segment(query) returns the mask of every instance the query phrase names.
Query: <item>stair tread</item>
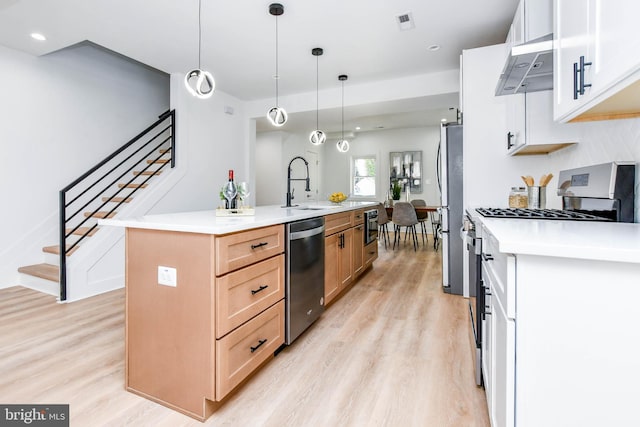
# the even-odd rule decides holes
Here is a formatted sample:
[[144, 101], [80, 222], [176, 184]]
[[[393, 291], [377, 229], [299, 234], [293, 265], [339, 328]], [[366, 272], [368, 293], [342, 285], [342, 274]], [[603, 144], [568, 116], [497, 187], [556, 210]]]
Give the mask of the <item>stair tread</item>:
[[59, 267], [55, 265], [45, 263], [30, 265], [17, 268], [19, 272], [55, 282], [59, 282]]
[[[47, 246], [43, 247], [43, 252], [59, 255], [60, 253], [60, 246], [58, 245], [50, 245], [52, 246]], [[67, 256], [69, 256], [79, 248], [79, 246], [76, 246], [72, 249], [67, 251]]]
[[103, 196], [102, 201], [107, 202], [107, 201], [111, 202], [118, 203], [122, 202], [127, 203], [131, 202], [133, 199], [130, 197], [104, 197]]
[[[91, 227], [79, 227], [78, 229], [73, 232], [73, 235], [85, 235]], [[88, 236], [93, 236], [98, 230], [98, 228], [96, 227], [88, 233]], [[65, 230], [67, 234], [73, 229], [69, 228]]]
[[170, 159], [160, 159], [156, 160], [146, 160], [147, 164], [165, 164], [170, 162]]
[[136, 184], [132, 183], [128, 184], [123, 184], [121, 183], [117, 185], [120, 188], [145, 188], [149, 185], [147, 184]]
[[104, 218], [113, 218], [116, 214], [116, 212], [112, 212], [110, 213], [107, 211], [99, 211], [94, 213], [92, 212], [85, 212], [84, 215], [85, 217]]
[[160, 170], [156, 170], [150, 171], [152, 170], [148, 170], [146, 171], [135, 171], [132, 173], [136, 176], [142, 176], [159, 175], [164, 171]]

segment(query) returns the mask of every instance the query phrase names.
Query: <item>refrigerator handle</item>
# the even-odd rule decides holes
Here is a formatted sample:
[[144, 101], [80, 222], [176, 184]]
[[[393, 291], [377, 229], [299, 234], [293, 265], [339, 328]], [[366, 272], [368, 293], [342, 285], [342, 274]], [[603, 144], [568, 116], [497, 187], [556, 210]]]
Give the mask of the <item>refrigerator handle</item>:
[[441, 181], [441, 168], [440, 164], [441, 160], [441, 141], [440, 141], [437, 149], [436, 166], [436, 173], [438, 188], [440, 192], [442, 192]]

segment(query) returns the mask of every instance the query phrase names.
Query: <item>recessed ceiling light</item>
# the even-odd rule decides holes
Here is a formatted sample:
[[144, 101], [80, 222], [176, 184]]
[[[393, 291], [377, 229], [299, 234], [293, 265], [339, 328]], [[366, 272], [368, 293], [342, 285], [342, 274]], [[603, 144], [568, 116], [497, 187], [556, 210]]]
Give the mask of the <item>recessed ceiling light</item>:
[[31, 33], [31, 37], [36, 40], [41, 41], [45, 41], [46, 39], [47, 38], [43, 35], [39, 33]]
[[360, 126], [356, 126], [355, 128], [356, 130], [360, 130], [362, 128]]
[[428, 49], [430, 51], [436, 51], [440, 49], [441, 48], [440, 45], [435, 44], [428, 46], [427, 50]]
[[442, 122], [444, 123], [448, 121], [447, 120], [446, 118], [442, 118], [441, 121]]

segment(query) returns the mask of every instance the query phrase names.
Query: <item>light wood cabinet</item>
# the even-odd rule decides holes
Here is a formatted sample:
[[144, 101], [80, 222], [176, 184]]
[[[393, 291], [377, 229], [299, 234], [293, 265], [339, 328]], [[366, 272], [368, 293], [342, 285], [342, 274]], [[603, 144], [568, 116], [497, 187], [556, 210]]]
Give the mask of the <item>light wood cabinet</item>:
[[[203, 234], [127, 228], [126, 244], [126, 389], [202, 421], [209, 417], [227, 395], [270, 357], [284, 342], [284, 225], [278, 225], [219, 236]], [[158, 270], [160, 266], [175, 268], [177, 273], [177, 286], [158, 285]]]
[[356, 225], [353, 229], [353, 276], [356, 277], [361, 274], [364, 270], [364, 224], [359, 224], [361, 225]]
[[377, 256], [377, 240], [364, 248], [364, 216], [365, 208], [352, 211], [325, 216], [325, 304], [330, 303], [373, 263]]

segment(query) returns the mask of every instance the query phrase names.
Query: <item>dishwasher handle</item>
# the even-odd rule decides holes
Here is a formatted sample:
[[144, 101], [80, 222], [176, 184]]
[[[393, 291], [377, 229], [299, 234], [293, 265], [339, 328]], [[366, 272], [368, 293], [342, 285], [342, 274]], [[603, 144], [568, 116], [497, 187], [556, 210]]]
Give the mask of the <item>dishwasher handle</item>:
[[304, 238], [313, 236], [319, 234], [324, 233], [324, 225], [321, 226], [307, 230], [292, 232], [289, 233], [289, 241], [302, 239]]

